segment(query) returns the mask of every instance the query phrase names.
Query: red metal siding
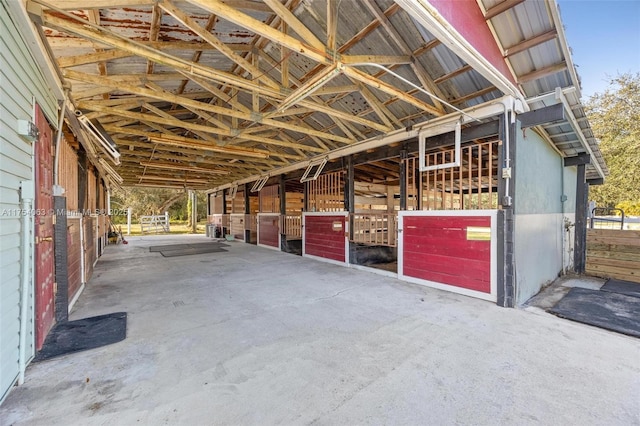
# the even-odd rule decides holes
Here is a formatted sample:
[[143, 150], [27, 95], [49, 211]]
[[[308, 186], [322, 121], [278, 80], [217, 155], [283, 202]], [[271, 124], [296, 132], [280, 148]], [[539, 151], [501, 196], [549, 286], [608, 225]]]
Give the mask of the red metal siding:
[[505, 77], [515, 84], [515, 80], [504, 59], [501, 51], [495, 40], [480, 8], [475, 0], [459, 0], [455, 1], [447, 0], [430, 0], [430, 4], [437, 9], [440, 14], [464, 37], [466, 41], [470, 44]]
[[[346, 262], [345, 243], [345, 216], [306, 216], [304, 229], [305, 237], [305, 254], [321, 257], [342, 262]], [[334, 223], [338, 221], [341, 225], [340, 230], [334, 230]]]
[[279, 216], [262, 216], [258, 216], [259, 225], [258, 228], [259, 233], [258, 240], [258, 244], [279, 248]]
[[467, 227], [491, 227], [491, 218], [482, 216], [473, 217], [421, 216], [405, 216], [403, 226], [403, 271], [404, 275], [482, 292], [490, 293], [491, 261], [491, 241], [467, 241]]
[[40, 350], [47, 335], [54, 323], [54, 248], [53, 237], [54, 233], [53, 216], [53, 194], [52, 190], [53, 182], [52, 135], [51, 129], [40, 107], [36, 104], [36, 125], [39, 131], [39, 139], [35, 144], [36, 198], [35, 233], [36, 243], [35, 254], [36, 258], [35, 285], [36, 307], [36, 349]]

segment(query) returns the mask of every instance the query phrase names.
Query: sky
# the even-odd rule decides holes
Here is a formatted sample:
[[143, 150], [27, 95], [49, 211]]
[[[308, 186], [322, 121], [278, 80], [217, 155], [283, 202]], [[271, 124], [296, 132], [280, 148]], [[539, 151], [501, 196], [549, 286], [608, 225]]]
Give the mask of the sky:
[[557, 0], [565, 30], [567, 42], [573, 53], [573, 60], [582, 83], [582, 99], [587, 99], [595, 93], [601, 93], [605, 91], [608, 79], [627, 72], [634, 73], [640, 72], [640, 0]]

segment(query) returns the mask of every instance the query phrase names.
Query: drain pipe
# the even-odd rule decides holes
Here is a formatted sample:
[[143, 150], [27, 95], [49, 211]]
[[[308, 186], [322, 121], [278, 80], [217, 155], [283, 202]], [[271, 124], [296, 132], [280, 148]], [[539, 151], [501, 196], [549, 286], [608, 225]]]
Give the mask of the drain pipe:
[[59, 186], [59, 180], [60, 150], [63, 131], [64, 117], [70, 89], [71, 88], [69, 84], [65, 82], [64, 89], [64, 94], [61, 108], [56, 137], [55, 145], [54, 172], [54, 176], [53, 195], [60, 196], [64, 193], [64, 189]]
[[[20, 315], [19, 360], [19, 369], [18, 384], [23, 385], [26, 367], [27, 324], [28, 308], [30, 282], [30, 272], [31, 260], [30, 256], [31, 250], [31, 222], [32, 216], [29, 214], [22, 214], [22, 249], [21, 276], [22, 280], [21, 287]], [[35, 194], [34, 181], [22, 181], [20, 193], [21, 199], [21, 210], [24, 212], [30, 212]]]

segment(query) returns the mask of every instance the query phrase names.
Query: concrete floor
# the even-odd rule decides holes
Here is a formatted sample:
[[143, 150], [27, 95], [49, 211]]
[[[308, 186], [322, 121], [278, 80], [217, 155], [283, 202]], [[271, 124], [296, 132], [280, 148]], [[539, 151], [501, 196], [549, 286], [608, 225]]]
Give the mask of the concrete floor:
[[0, 425], [130, 425], [137, 424], [234, 425], [309, 424], [326, 425], [395, 424], [399, 425], [456, 424], [541, 424], [620, 425], [640, 424], [640, 340], [558, 318], [538, 308], [506, 309], [487, 302], [406, 283], [381, 275], [340, 267], [237, 242], [230, 243], [229, 252], [169, 258], [147, 251], [150, 245], [205, 241], [204, 236], [132, 237], [129, 245], [109, 246], [96, 267], [94, 276], [72, 312], [71, 320], [118, 311], [128, 311], [128, 336], [124, 342], [31, 365], [24, 385], [14, 389], [0, 408]]

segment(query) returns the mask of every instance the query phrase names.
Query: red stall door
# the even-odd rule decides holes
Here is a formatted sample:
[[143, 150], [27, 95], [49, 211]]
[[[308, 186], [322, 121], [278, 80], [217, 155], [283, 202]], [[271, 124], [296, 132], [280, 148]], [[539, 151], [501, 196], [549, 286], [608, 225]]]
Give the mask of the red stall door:
[[348, 224], [347, 217], [348, 213], [336, 212], [327, 213], [323, 212], [319, 213], [303, 213], [303, 256], [316, 258], [334, 263], [348, 264]]
[[54, 234], [53, 213], [53, 168], [52, 145], [52, 131], [40, 107], [36, 105], [36, 125], [39, 131], [39, 138], [35, 145], [36, 198], [35, 203], [35, 265], [36, 329], [36, 349], [41, 350], [45, 338], [54, 323], [54, 247], [53, 238]]
[[280, 218], [280, 214], [264, 213], [258, 213], [258, 228], [257, 245], [280, 250], [280, 225], [279, 227]]
[[496, 300], [494, 264], [491, 260], [495, 258], [495, 211], [475, 211], [471, 212], [401, 212], [399, 224], [401, 235], [399, 242], [399, 275], [401, 279], [472, 296], [492, 301]]

